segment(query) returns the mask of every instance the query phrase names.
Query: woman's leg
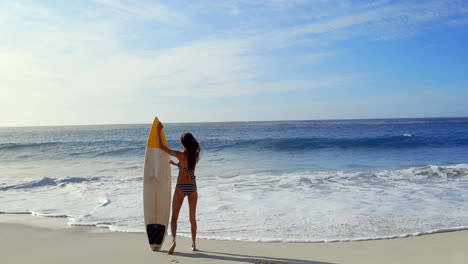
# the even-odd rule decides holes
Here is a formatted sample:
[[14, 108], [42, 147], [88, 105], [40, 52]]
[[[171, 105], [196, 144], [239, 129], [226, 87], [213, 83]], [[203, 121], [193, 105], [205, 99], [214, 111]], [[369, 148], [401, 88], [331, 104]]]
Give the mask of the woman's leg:
[[173, 254], [174, 251], [176, 246], [176, 240], [177, 224], [179, 213], [185, 196], [177, 187], [174, 192], [172, 207], [171, 229], [172, 231], [173, 241], [171, 247], [168, 252], [168, 254]]
[[195, 190], [195, 192], [188, 196], [189, 208], [189, 216], [191, 225], [192, 243], [192, 249], [193, 251], [197, 251], [196, 244], [196, 235], [197, 231], [196, 214], [196, 210], [198, 198], [198, 194]]

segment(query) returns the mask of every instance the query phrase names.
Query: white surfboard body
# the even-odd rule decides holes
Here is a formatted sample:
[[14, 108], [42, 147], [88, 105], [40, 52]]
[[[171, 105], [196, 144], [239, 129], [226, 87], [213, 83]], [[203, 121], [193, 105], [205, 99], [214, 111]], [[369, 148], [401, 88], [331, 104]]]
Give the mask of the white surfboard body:
[[[168, 154], [160, 149], [158, 137], [159, 133], [157, 126], [159, 122], [158, 118], [156, 117], [151, 128], [146, 147], [145, 158], [143, 184], [143, 193], [144, 219], [149, 242], [150, 246], [153, 251], [159, 251], [161, 248], [168, 230], [171, 202], [171, 173]], [[162, 142], [167, 148], [167, 141], [163, 130], [161, 130]]]

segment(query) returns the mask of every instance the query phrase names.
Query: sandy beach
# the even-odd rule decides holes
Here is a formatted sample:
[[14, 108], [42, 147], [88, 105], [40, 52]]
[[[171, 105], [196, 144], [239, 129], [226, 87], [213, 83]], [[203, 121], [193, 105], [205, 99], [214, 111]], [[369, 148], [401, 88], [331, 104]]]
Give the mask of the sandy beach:
[[67, 218], [50, 218], [27, 215], [5, 215], [0, 215], [1, 253], [2, 263], [157, 263], [313, 263], [446, 263], [468, 263], [468, 252], [466, 248], [468, 240], [468, 231], [462, 231], [434, 234], [415, 237], [381, 240], [350, 242], [316, 243], [268, 243], [225, 241], [198, 239], [199, 252], [190, 251], [190, 239], [178, 237], [178, 245], [174, 256], [166, 254], [168, 246], [166, 242], [162, 252], [152, 252], [148, 246], [145, 234], [135, 233], [112, 232], [105, 228], [87, 227], [71, 227], [66, 224]]

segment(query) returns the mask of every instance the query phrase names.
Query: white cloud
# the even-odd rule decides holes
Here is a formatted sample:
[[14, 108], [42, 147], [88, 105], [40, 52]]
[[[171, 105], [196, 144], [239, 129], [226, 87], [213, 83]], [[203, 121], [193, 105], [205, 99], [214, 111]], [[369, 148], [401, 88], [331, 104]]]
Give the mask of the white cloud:
[[468, 25], [468, 17], [464, 17], [462, 18], [458, 18], [450, 20], [444, 23], [447, 25], [455, 27], [462, 27]]
[[390, 4], [387, 0], [370, 5], [367, 3], [362, 3], [341, 5], [341, 8], [346, 11], [344, 15], [339, 12], [329, 13], [324, 19], [316, 19], [312, 22], [304, 23], [286, 28], [279, 28], [258, 38], [260, 45], [265, 46], [264, 40], [269, 40], [273, 45], [266, 45], [273, 49], [280, 49], [312, 41], [315, 43], [348, 39], [355, 37], [365, 37], [378, 40], [385, 40], [405, 37], [418, 34], [432, 28], [422, 27], [426, 23], [458, 14], [464, 14], [468, 13], [468, 6], [465, 1], [433, 1], [405, 2], [394, 4]]
[[[130, 51], [123, 48], [119, 26], [105, 21], [98, 21], [78, 23], [68, 23], [67, 19], [52, 15], [49, 19], [23, 35], [21, 43], [12, 46], [0, 48], [1, 59], [0, 68], [4, 74], [0, 82], [0, 87], [8, 87], [2, 98], [3, 102], [15, 102], [21, 99], [36, 107], [57, 104], [57, 100], [72, 103], [84, 103], [91, 98], [104, 98], [118, 102], [125, 102], [126, 98], [136, 98], [142, 89], [150, 89], [155, 94], [180, 97], [214, 98], [249, 95], [281, 91], [329, 87], [341, 79], [332, 76], [327, 79], [322, 79], [295, 81], [284, 81], [277, 83], [258, 80], [263, 74], [264, 63], [261, 58], [249, 54], [257, 48], [251, 40], [233, 39], [207, 39], [177, 47], [160, 50]], [[16, 17], [17, 21], [26, 21], [27, 13]], [[309, 61], [317, 58], [318, 54], [309, 55]], [[31, 12], [35, 12], [35, 8], [30, 8]], [[321, 54], [326, 57], [331, 54]]]
[[226, 3], [223, 2], [215, 4], [222, 9], [226, 10], [228, 14], [236, 16], [236, 15], [240, 15], [242, 12], [239, 6], [234, 4]]
[[327, 59], [338, 55], [342, 53], [343, 52], [337, 51], [324, 51], [326, 52], [322, 52], [304, 53], [297, 57], [297, 59], [293, 60], [292, 59], [293, 63], [300, 64], [317, 64]]
[[103, 5], [124, 16], [129, 15], [133, 20], [135, 17], [141, 19], [153, 20], [158, 21], [165, 24], [173, 25], [182, 24], [186, 24], [190, 22], [187, 17], [181, 13], [173, 9], [168, 6], [158, 2], [143, 3], [143, 4], [133, 1], [127, 4], [121, 2], [117, 0], [95, 0], [99, 3]]
[[314, 4], [321, 1], [321, 0], [317, 1], [303, 0], [263, 0], [259, 1], [241, 0], [234, 0], [234, 2], [246, 6], [252, 6], [261, 8], [266, 9], [282, 10], [289, 9], [296, 7], [302, 4], [310, 3]]
[[[169, 99], [178, 97], [211, 98], [258, 95], [298, 90], [327, 89], [355, 81], [359, 76], [351, 74], [331, 74], [322, 77], [306, 76], [302, 79], [286, 79], [275, 82], [264, 79], [269, 67], [267, 60], [273, 50], [334, 41], [361, 36], [376, 39], [396, 38], [419, 33], [422, 29], [417, 26], [421, 23], [468, 12], [463, 1], [404, 2], [397, 5], [384, 0], [369, 6], [348, 2], [330, 1], [341, 8], [339, 12], [324, 11], [329, 14], [305, 23], [298, 23], [294, 26], [271, 25], [269, 29], [261, 28], [247, 32], [229, 31], [217, 36], [210, 35], [209, 30], [183, 44], [177, 44], [160, 50], [147, 45], [144, 51], [137, 48], [129, 49], [128, 38], [133, 32], [126, 31], [135, 19], [154, 21], [170, 26], [191, 24], [186, 14], [160, 2], [132, 3], [119, 0], [97, 0], [96, 10], [82, 10], [96, 14], [83, 19], [72, 18], [43, 6], [38, 2], [25, 4], [20, 1], [0, 3], [0, 28], [6, 29], [7, 34], [0, 34], [0, 112], [31, 118], [31, 113], [52, 113], [57, 109], [62, 109], [60, 114], [66, 119], [68, 114], [76, 114], [85, 106], [89, 106], [88, 112], [102, 108], [112, 111], [128, 103], [140, 100], [142, 95], [161, 96]], [[273, 0], [248, 4], [256, 8], [267, 6], [277, 12], [284, 12], [311, 3], [307, 1], [294, 1]], [[340, 53], [326, 50], [326, 45], [322, 45], [319, 52], [312, 47], [301, 56], [300, 63], [316, 63]], [[241, 19], [249, 11], [238, 7], [247, 2], [235, 1], [225, 7]], [[461, 17], [440, 24], [453, 26], [466, 24], [466, 18]], [[0, 125], [14, 122], [15, 118], [5, 117], [1, 114]], [[99, 101], [108, 103], [101, 106]]]

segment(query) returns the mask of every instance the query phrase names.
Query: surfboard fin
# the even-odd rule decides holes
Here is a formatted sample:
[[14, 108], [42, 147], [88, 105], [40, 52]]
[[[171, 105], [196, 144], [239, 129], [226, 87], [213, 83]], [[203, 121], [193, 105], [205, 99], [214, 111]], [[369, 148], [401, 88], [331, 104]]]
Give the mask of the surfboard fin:
[[[146, 226], [147, 235], [148, 235], [149, 244], [152, 245], [156, 244], [157, 245], [161, 245], [163, 241], [165, 234], [166, 230], [166, 226], [165, 225], [157, 224], [150, 224]], [[155, 247], [152, 246], [153, 250], [155, 250]]]

